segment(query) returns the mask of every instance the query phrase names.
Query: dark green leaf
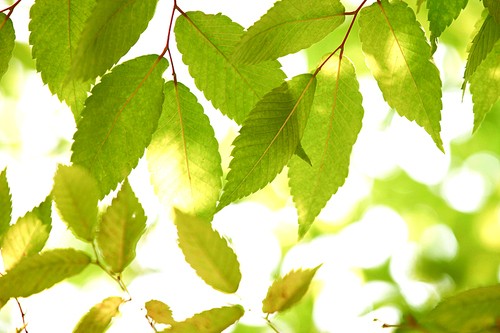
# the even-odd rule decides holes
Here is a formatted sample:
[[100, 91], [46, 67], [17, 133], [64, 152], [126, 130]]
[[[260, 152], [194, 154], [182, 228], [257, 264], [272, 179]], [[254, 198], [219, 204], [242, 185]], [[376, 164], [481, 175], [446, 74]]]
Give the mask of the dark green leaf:
[[428, 15], [428, 19], [430, 23], [429, 27], [431, 32], [431, 37], [430, 37], [432, 48], [431, 53], [434, 53], [437, 47], [437, 39], [442, 33], [459, 15], [462, 9], [466, 7], [468, 0], [456, 0], [452, 1], [446, 0], [427, 0], [427, 7], [429, 10]]
[[72, 147], [73, 153], [71, 159], [74, 164], [81, 165], [90, 171], [99, 184], [101, 198], [112, 190], [116, 188], [117, 184], [126, 178], [131, 171], [138, 163], [139, 158], [144, 154], [145, 149], [150, 143], [152, 134], [156, 129], [164, 98], [163, 91], [164, 82], [162, 75], [169, 63], [163, 58], [159, 59], [157, 55], [148, 55], [131, 60], [117, 66], [102, 78], [101, 82], [92, 89], [92, 95], [88, 98], [82, 115], [83, 119], [78, 123]]
[[11, 59], [15, 44], [15, 33], [11, 18], [7, 19], [6, 13], [0, 13], [0, 46], [1, 44], [0, 53], [0, 81], [3, 76], [7, 70], [10, 59]]
[[7, 179], [7, 167], [0, 173], [0, 240], [9, 227], [11, 221], [12, 207], [12, 199], [9, 186]]
[[345, 8], [339, 0], [311, 0], [307, 1], [297, 0], [282, 0], [275, 3], [273, 7], [247, 30], [236, 47], [231, 59], [233, 63], [255, 64], [263, 61], [276, 59], [283, 56], [300, 51], [320, 41], [343, 23], [345, 19]]
[[287, 76], [280, 70], [281, 64], [277, 61], [266, 62], [256, 65], [239, 65], [231, 64], [228, 60], [243, 33], [243, 27], [222, 14], [212, 15], [207, 15], [201, 12], [187, 12], [187, 17], [181, 16], [176, 20], [175, 32], [178, 49], [183, 55], [183, 62], [189, 66], [189, 71], [199, 89], [203, 91], [206, 98], [212, 101], [213, 106], [232, 119], [241, 124], [256, 103], [273, 88], [279, 86]]
[[216, 308], [198, 313], [182, 322], [173, 323], [171, 328], [166, 329], [162, 332], [179, 333], [219, 333], [221, 332], [234, 323], [244, 315], [244, 309], [239, 305], [235, 305], [230, 307], [228, 306], [220, 308]]
[[157, 300], [152, 300], [147, 302], [146, 302], [145, 306], [147, 311], [147, 315], [151, 318], [156, 322], [161, 324], [174, 325], [175, 321], [172, 316], [172, 312], [169, 306], [162, 302]]
[[303, 148], [301, 143], [299, 141], [299, 143], [295, 152], [295, 155], [311, 166], [312, 166], [312, 163], [309, 157]]
[[497, 24], [500, 24], [500, 2], [497, 0], [484, 0], [484, 4], [485, 8], [487, 8], [490, 14], [495, 20]]
[[124, 303], [124, 299], [115, 296], [113, 297], [109, 297], [105, 299], [100, 303], [91, 308], [88, 313], [84, 315], [74, 329], [72, 333], [104, 333], [109, 327], [113, 318], [119, 316], [119, 309], [120, 305]]

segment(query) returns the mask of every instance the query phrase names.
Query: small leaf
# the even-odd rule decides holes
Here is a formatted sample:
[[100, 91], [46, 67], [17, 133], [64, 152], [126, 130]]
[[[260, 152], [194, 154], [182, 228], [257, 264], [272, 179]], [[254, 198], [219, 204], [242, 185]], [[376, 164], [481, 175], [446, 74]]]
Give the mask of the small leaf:
[[465, 8], [469, 0], [457, 0], [453, 1], [445, 0], [427, 0], [427, 7], [429, 10], [428, 15], [428, 19], [430, 23], [429, 27], [431, 32], [431, 37], [430, 37], [432, 48], [431, 53], [434, 53], [437, 47], [437, 39], [442, 33], [459, 15], [462, 9], [466, 9]]
[[114, 296], [115, 297], [109, 297], [105, 299], [100, 303], [91, 308], [88, 313], [84, 315], [74, 329], [72, 333], [104, 333], [109, 327], [113, 318], [119, 315], [119, 306], [125, 302], [123, 298]]
[[282, 312], [288, 309], [301, 300], [307, 291], [312, 280], [316, 272], [321, 266], [321, 264], [313, 269], [297, 270], [298, 271], [293, 270], [282, 278], [280, 278], [273, 283], [269, 289], [266, 297], [263, 302], [263, 307], [262, 312], [267, 313]]
[[484, 7], [487, 8], [490, 14], [495, 20], [497, 24], [500, 24], [500, 2], [497, 0], [484, 0], [483, 3], [484, 3]]
[[161, 324], [172, 325], [176, 322], [175, 321], [172, 316], [172, 312], [169, 306], [162, 302], [157, 300], [151, 300], [146, 302], [145, 306], [147, 311], [147, 315], [151, 318], [156, 322]]
[[90, 257], [82, 251], [78, 251], [71, 248], [65, 249], [56, 249], [42, 252], [41, 254], [34, 254], [24, 258], [5, 275], [0, 278], [0, 300], [13, 297], [26, 297], [40, 292], [51, 287], [55, 284], [80, 273], [91, 261]]
[[274, 89], [263, 98], [250, 113], [244, 122], [238, 136], [233, 142], [232, 159], [229, 165], [230, 169], [217, 210], [220, 210], [232, 202], [249, 195], [261, 189], [273, 180], [282, 170], [296, 151], [302, 137], [313, 101], [316, 84], [316, 79], [309, 74], [302, 74]]
[[177, 227], [179, 240], [178, 242], [186, 260], [196, 272], [207, 284], [220, 291], [227, 293], [233, 293], [237, 291], [241, 278], [241, 273], [239, 269], [239, 263], [234, 252], [228, 245], [226, 240], [220, 236], [218, 232], [212, 229], [210, 222], [200, 218], [188, 215], [175, 208], [174, 209], [174, 221]]
[[97, 183], [90, 173], [84, 168], [77, 165], [69, 166], [59, 165], [57, 172], [54, 178], [54, 185], [53, 190], [54, 200], [63, 220], [75, 236], [83, 241], [92, 242], [94, 238], [95, 228], [97, 220], [99, 191]]
[[209, 310], [196, 314], [192, 317], [185, 320], [185, 321], [172, 324], [171, 328], [167, 328], [162, 332], [179, 333], [219, 333], [236, 322], [239, 319], [244, 315], [244, 309], [239, 305], [235, 305], [230, 307], [228, 306]]
[[442, 86], [439, 71], [430, 56], [430, 48], [420, 24], [416, 20], [415, 15], [405, 2], [399, 1], [390, 3], [386, 0], [379, 1], [360, 10], [359, 21], [360, 29], [359, 34], [362, 45], [362, 49], [365, 54], [367, 63], [377, 81], [387, 103], [401, 115], [412, 121], [414, 120], [429, 133], [440, 150], [444, 151], [440, 133], [441, 129], [440, 125], [442, 104], [441, 99], [442, 93], [441, 88]]
[[339, 0], [311, 0], [307, 1], [297, 0], [282, 0], [275, 3], [273, 7], [247, 30], [236, 47], [231, 59], [232, 63], [253, 64], [268, 60], [273, 60], [291, 53], [294, 53], [307, 48], [320, 41], [342, 24], [345, 19], [345, 8]]
[[102, 0], [98, 0], [90, 16], [87, 20], [81, 36], [78, 43], [73, 61], [71, 75], [84, 81], [101, 76], [124, 56], [137, 41], [142, 33], [147, 27], [155, 12], [156, 8], [157, 0], [116, 0], [112, 1]]
[[164, 81], [161, 75], [168, 66], [167, 60], [163, 58], [159, 59], [157, 55], [148, 55], [130, 60], [117, 66], [109, 73], [103, 76], [100, 83], [92, 89], [92, 95], [87, 99], [85, 108], [82, 114], [83, 118], [77, 125], [77, 130], [74, 136], [71, 161], [75, 164], [83, 166], [90, 171], [98, 183], [101, 199], [118, 185], [117, 184], [125, 179], [143, 155], [151, 140], [152, 133], [156, 130], [157, 122], [161, 112], [164, 97], [163, 92]]
[[207, 218], [214, 212], [222, 187], [222, 174], [221, 159], [215, 134], [208, 117], [204, 113], [194, 94], [183, 84], [171, 81], [166, 83], [164, 88], [165, 100], [163, 106], [163, 111], [158, 123], [158, 127], [147, 150], [148, 167], [151, 173], [151, 181], [161, 203], [167, 206], [175, 206], [186, 213]]
[[0, 173], [0, 242], [3, 235], [9, 227], [11, 221], [12, 207], [12, 200], [6, 174], [7, 174], [7, 167]]
[[0, 13], [0, 45], [3, 45], [0, 49], [0, 81], [7, 70], [9, 62], [12, 56], [15, 44], [15, 38], [16, 38], [14, 29], [13, 24], [11, 18], [7, 19], [7, 15], [4, 13]]

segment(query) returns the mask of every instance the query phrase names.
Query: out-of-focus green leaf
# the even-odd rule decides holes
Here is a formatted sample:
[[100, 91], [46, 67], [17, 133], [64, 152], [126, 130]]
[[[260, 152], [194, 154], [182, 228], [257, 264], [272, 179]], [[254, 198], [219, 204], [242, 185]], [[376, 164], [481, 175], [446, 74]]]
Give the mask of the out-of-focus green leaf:
[[235, 63], [254, 64], [268, 60], [273, 60], [291, 53], [295, 53], [320, 41], [343, 23], [345, 19], [345, 8], [339, 0], [311, 0], [307, 1], [297, 0], [282, 0], [276, 2], [273, 7], [246, 31], [237, 45], [231, 58], [231, 62]]
[[97, 235], [97, 244], [105, 260], [113, 272], [118, 273], [122, 272], [132, 261], [135, 257], [137, 243], [144, 232], [146, 227], [146, 217], [143, 209], [132, 189], [127, 178], [121, 189], [110, 205], [102, 216]]
[[40, 292], [53, 286], [53, 285], [79, 273], [90, 263], [91, 259], [88, 255], [83, 252], [70, 248], [65, 249], [56, 249], [42, 252], [41, 254], [33, 254], [24, 258], [10, 270], [4, 276], [0, 277], [0, 300], [13, 297], [26, 297]]
[[174, 325], [175, 321], [172, 316], [172, 312], [169, 306], [162, 302], [157, 300], [151, 300], [145, 303], [145, 307], [147, 311], [147, 315], [151, 318], [156, 322], [161, 324]]
[[119, 309], [120, 305], [124, 303], [124, 299], [120, 297], [113, 296], [105, 299], [100, 303], [91, 308], [88, 313], [84, 315], [74, 329], [72, 333], [104, 333], [109, 327], [113, 318], [119, 315]]
[[497, 0], [485, 0], [483, 1], [485, 8], [487, 8], [490, 14], [495, 20], [498, 23], [496, 24], [500, 24], [500, 2]]
[[360, 10], [359, 16], [360, 38], [367, 63], [377, 81], [387, 103], [401, 115], [423, 127], [431, 136], [439, 149], [443, 151], [443, 145], [440, 136], [440, 126], [442, 103], [441, 81], [439, 71], [430, 56], [430, 48], [420, 24], [416, 20], [415, 15], [405, 2], [398, 1], [390, 3], [386, 0], [382, 0]]
[[316, 85], [316, 79], [309, 74], [304, 74], [295, 77], [291, 80], [274, 89], [263, 98], [250, 113], [244, 122], [238, 136], [233, 142], [232, 159], [229, 165], [230, 169], [217, 210], [220, 210], [232, 202], [249, 195], [261, 189], [273, 180], [282, 170], [296, 151], [303, 134], [309, 115], [314, 96]]
[[282, 278], [280, 278], [273, 283], [269, 289], [266, 297], [263, 302], [262, 312], [267, 313], [282, 312], [288, 309], [301, 300], [307, 291], [312, 280], [316, 272], [321, 266], [321, 264], [313, 269], [305, 269], [293, 270]]
[[7, 167], [0, 173], [0, 242], [3, 235], [9, 227], [11, 219], [12, 209], [12, 199], [9, 186], [7, 179]]
[[177, 227], [179, 240], [178, 242], [186, 260], [201, 278], [209, 285], [218, 290], [227, 293], [233, 293], [237, 291], [241, 278], [241, 273], [239, 267], [239, 263], [234, 252], [228, 245], [226, 240], [220, 236], [218, 232], [212, 228], [211, 224], [206, 220], [186, 214], [174, 208], [175, 215], [174, 220]]
[[59, 165], [57, 172], [54, 178], [54, 186], [52, 192], [54, 196], [54, 200], [63, 220], [75, 236], [80, 239], [89, 242], [93, 242], [98, 212], [98, 205], [99, 191], [97, 183], [90, 173], [84, 168], [77, 165], [69, 166]]
[[433, 54], [436, 50], [437, 46], [437, 39], [441, 34], [459, 15], [462, 10], [466, 7], [468, 0], [456, 0], [452, 1], [446, 0], [427, 0], [427, 7], [429, 10], [428, 15], [428, 19], [430, 23], [429, 27], [431, 32], [431, 36], [430, 37], [432, 49], [431, 53]]
[[167, 328], [162, 332], [177, 333], [219, 333], [221, 332], [234, 323], [244, 315], [244, 309], [239, 305], [236, 305], [228, 307], [230, 306], [216, 308], [198, 313], [182, 322], [177, 322], [172, 324], [171, 328]]
[[179, 16], [174, 28], [178, 49], [183, 55], [183, 62], [189, 66], [189, 71], [199, 89], [204, 92], [205, 97], [212, 102], [213, 106], [232, 119], [240, 125], [258, 101], [273, 88], [279, 86], [287, 76], [282, 72], [280, 62], [276, 61], [263, 62], [257, 65], [247, 65], [231, 64], [228, 60], [243, 33], [244, 28], [223, 14], [208, 15], [201, 12], [187, 12], [185, 16]]
[[164, 97], [163, 90], [164, 81], [162, 75], [168, 65], [167, 60], [156, 55], [147, 55], [130, 60], [117, 66], [109, 73], [103, 76], [101, 82], [92, 89], [92, 95], [88, 98], [82, 115], [83, 119], [78, 123], [72, 147], [73, 152], [71, 160], [74, 164], [81, 165], [90, 171], [99, 184], [101, 199], [118, 185], [117, 184], [125, 179], [133, 168], [137, 166], [139, 159], [144, 153], [151, 140], [152, 133], [156, 130], [158, 119], [161, 113], [162, 105]]
[[420, 11], [421, 5], [427, 0], [417, 0], [417, 13]]
[[222, 174], [221, 159], [214, 131], [210, 124], [208, 117], [204, 114], [202, 106], [198, 102], [195, 95], [183, 84], [170, 81], [165, 84], [164, 92], [165, 98], [162, 114], [158, 122], [158, 127], [147, 150], [148, 167], [151, 173], [151, 181], [161, 203], [170, 207], [174, 206], [186, 213], [207, 218], [214, 212], [222, 187]]
[[0, 80], [7, 70], [10, 59], [11, 59], [15, 44], [15, 32], [11, 18], [7, 19], [7, 15], [4, 13], [0, 13], [0, 45], [3, 45], [0, 49]]
[[[290, 161], [288, 174], [292, 197], [298, 211], [299, 219], [299, 239], [304, 236], [322, 209], [331, 197], [345, 181], [348, 175], [351, 151], [362, 125], [363, 112], [362, 99], [353, 64], [344, 55], [340, 62], [338, 56], [332, 56], [317, 75], [317, 87], [309, 119], [301, 143], [310, 159], [312, 166], [295, 156]], [[326, 60], [326, 55], [322, 60]]]

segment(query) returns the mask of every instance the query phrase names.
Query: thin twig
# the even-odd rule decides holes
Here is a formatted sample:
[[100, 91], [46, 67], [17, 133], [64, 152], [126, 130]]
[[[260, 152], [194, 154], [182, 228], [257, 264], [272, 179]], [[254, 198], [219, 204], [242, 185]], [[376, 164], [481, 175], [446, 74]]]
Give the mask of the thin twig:
[[5, 24], [12, 14], [16, 6], [19, 4], [21, 0], [17, 0], [14, 4], [2, 10], [0, 10], [0, 14], [2, 12], [9, 11], [5, 18], [0, 27], [0, 31], [2, 29]]

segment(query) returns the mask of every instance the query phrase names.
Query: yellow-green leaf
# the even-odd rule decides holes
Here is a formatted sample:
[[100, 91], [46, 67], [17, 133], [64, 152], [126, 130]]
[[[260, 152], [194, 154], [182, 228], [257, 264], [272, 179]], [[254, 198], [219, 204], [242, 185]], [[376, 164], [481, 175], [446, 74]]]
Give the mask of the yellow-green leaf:
[[177, 322], [172, 324], [171, 328], [166, 329], [162, 332], [177, 333], [219, 333], [221, 332], [234, 323], [244, 315], [244, 309], [239, 305], [235, 305], [230, 307], [228, 306], [216, 308], [198, 313], [182, 322]]
[[89, 310], [89, 312], [82, 317], [79, 322], [74, 329], [72, 333], [104, 333], [109, 327], [113, 318], [119, 315], [119, 306], [125, 302], [123, 298], [114, 296], [105, 299], [100, 303], [97, 304]]
[[12, 199], [9, 186], [7, 179], [7, 167], [0, 173], [0, 240], [9, 227], [11, 221], [12, 207]]
[[161, 324], [174, 325], [175, 321], [172, 316], [172, 312], [169, 306], [162, 302], [157, 300], [151, 300], [146, 302], [145, 306], [147, 311], [147, 315], [156, 322]]
[[15, 32], [11, 18], [7, 19], [7, 15], [4, 13], [0, 13], [0, 46], [1, 44], [0, 53], [0, 81], [7, 70], [9, 62], [12, 57], [13, 52], [15, 45]]

